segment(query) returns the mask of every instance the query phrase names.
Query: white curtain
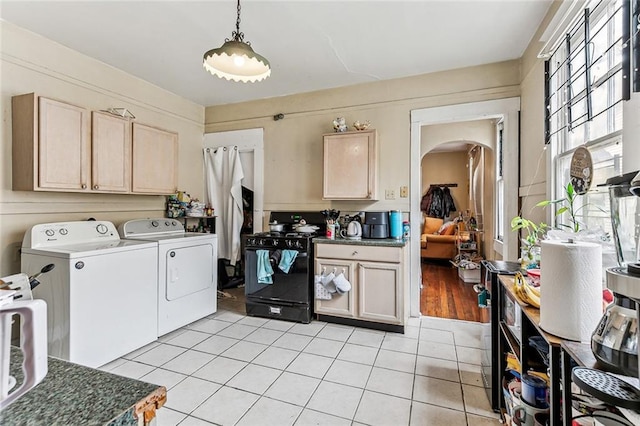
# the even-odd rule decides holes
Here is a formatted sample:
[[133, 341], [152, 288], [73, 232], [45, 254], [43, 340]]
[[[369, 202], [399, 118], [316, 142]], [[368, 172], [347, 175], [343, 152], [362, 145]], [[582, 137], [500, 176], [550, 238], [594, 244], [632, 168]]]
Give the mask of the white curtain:
[[204, 153], [206, 192], [206, 199], [214, 209], [214, 213], [217, 217], [216, 222], [216, 232], [218, 236], [218, 254], [219, 258], [229, 259], [231, 265], [235, 265], [236, 261], [240, 259], [240, 234], [243, 222], [242, 192], [241, 183], [244, 176], [237, 146], [214, 148], [205, 148]]
[[483, 153], [482, 148], [477, 144], [469, 153], [470, 158], [471, 194], [471, 207], [474, 215], [475, 215], [477, 223], [479, 229], [483, 229], [483, 220], [484, 194], [483, 187], [484, 183], [483, 178]]

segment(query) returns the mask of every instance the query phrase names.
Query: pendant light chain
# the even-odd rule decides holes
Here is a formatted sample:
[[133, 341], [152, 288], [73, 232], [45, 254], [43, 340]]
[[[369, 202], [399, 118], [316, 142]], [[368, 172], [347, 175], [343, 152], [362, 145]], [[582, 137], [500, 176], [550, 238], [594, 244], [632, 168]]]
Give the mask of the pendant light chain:
[[237, 5], [237, 11], [236, 30], [232, 32], [232, 37], [230, 40], [229, 38], [225, 39], [226, 42], [231, 41], [236, 41], [244, 43], [250, 46], [252, 44], [248, 41], [244, 41], [244, 33], [240, 32], [240, 22], [241, 20], [240, 15], [241, 11], [240, 0], [238, 0]]

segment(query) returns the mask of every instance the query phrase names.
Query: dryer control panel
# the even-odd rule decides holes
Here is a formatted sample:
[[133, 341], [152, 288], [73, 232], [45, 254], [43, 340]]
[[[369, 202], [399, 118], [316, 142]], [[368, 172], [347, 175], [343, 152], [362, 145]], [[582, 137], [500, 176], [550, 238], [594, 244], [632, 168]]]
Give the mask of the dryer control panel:
[[150, 219], [137, 219], [128, 221], [119, 227], [118, 230], [123, 238], [164, 235], [184, 234], [185, 232], [184, 227], [180, 221], [169, 218], [155, 218]]

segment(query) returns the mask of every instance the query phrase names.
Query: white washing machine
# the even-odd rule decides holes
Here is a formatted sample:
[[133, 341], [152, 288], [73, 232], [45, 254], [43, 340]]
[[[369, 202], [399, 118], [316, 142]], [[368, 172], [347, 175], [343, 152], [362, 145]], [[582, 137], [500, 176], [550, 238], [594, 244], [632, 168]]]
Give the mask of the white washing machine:
[[36, 271], [48, 264], [53, 263], [56, 267], [40, 279], [41, 284], [33, 290], [33, 297], [47, 301], [48, 354], [90, 367], [97, 367], [116, 359], [157, 339], [157, 245], [150, 242], [121, 240], [114, 224], [106, 221], [83, 221], [41, 224], [34, 226], [25, 233], [22, 246], [21, 271]]
[[158, 337], [163, 335], [206, 316], [215, 313], [217, 309], [217, 238], [216, 234], [185, 232], [183, 225], [178, 220], [167, 218], [139, 219], [129, 221], [121, 225], [118, 229], [122, 238], [137, 241], [144, 240], [156, 242], [158, 247]]

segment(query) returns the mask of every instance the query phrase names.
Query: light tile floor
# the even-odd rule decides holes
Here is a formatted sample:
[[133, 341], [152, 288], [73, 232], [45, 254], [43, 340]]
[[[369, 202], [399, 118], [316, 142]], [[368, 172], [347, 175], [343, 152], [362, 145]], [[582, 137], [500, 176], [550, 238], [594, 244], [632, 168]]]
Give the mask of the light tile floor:
[[480, 342], [481, 324], [428, 317], [411, 319], [405, 334], [388, 333], [315, 321], [307, 325], [245, 316], [223, 308], [215, 314], [161, 337], [159, 340], [102, 367], [103, 370], [165, 386], [168, 390], [167, 402], [157, 413], [158, 426], [223, 425], [391, 425], [447, 425], [498, 425], [498, 416], [491, 411], [480, 377]]

